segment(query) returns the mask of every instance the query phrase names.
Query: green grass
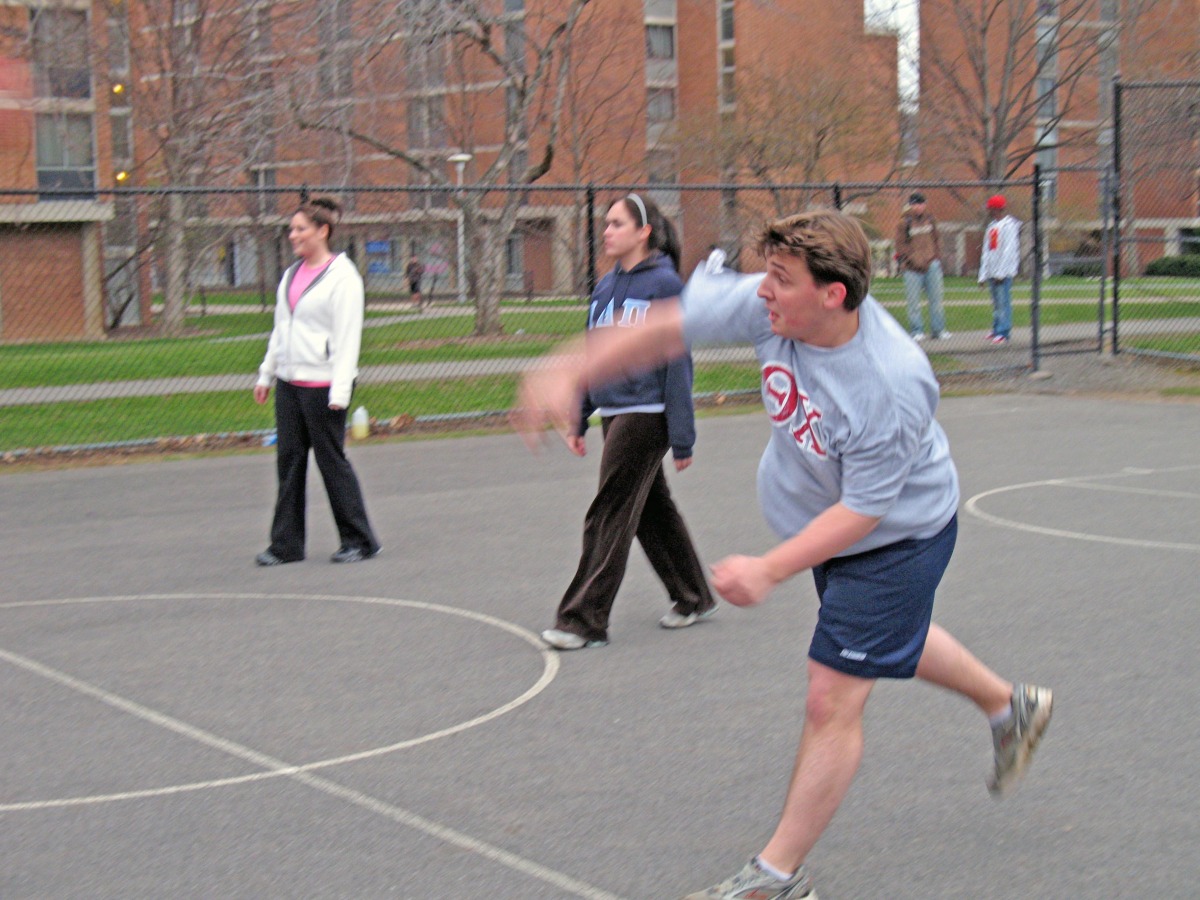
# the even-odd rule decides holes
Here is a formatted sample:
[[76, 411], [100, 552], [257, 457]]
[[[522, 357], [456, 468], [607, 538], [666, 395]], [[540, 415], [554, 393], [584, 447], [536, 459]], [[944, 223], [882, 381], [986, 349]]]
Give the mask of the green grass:
[[[112, 381], [238, 374], [249, 378], [259, 365], [273, 318], [271, 310], [189, 317], [187, 334], [181, 337], [0, 346], [0, 388], [55, 386]], [[173, 436], [258, 431], [272, 427], [272, 407], [255, 405], [247, 390], [17, 406], [0, 409], [0, 451], [31, 447], [110, 443]], [[506, 303], [501, 311], [505, 334], [502, 338], [473, 338], [474, 310], [462, 307], [461, 314], [433, 316], [406, 310], [368, 310], [361, 360], [363, 366], [537, 357], [566, 337], [579, 334], [585, 322], [582, 304], [570, 298], [560, 302]], [[380, 419], [406, 415], [423, 418], [508, 408], [516, 390], [516, 376], [486, 376], [360, 386], [354, 400]], [[1184, 279], [1132, 279], [1122, 282], [1121, 321], [1200, 317], [1200, 284]], [[1086, 279], [1051, 279], [1044, 285], [1041, 324], [1095, 323], [1098, 282]], [[990, 301], [984, 288], [968, 278], [947, 278], [947, 327], [952, 331], [986, 331], [991, 325]], [[695, 389], [699, 394], [758, 390], [761, 379], [754, 363], [704, 363], [696, 367]], [[1123, 337], [1122, 348], [1200, 355], [1199, 332]], [[872, 291], [898, 319], [905, 317], [901, 279], [878, 279]], [[1017, 326], [1029, 325], [1028, 283], [1017, 283], [1014, 292], [1014, 321]], [[951, 353], [930, 353], [935, 372], [962, 371], [965, 363]], [[246, 303], [246, 293], [210, 295], [211, 304]]]
[[[5, 408], [0, 423], [0, 450], [23, 448], [106, 443], [200, 434], [219, 434], [265, 430], [273, 427], [273, 405], [255, 405], [248, 390], [13, 406]], [[384, 419], [407, 415], [420, 418], [466, 413], [504, 411], [513, 405], [518, 380], [516, 375], [493, 376], [362, 385], [355, 391], [353, 406], [364, 405], [375, 418]], [[757, 388], [760, 378], [755, 365], [718, 363], [696, 366], [695, 391], [712, 392]]]

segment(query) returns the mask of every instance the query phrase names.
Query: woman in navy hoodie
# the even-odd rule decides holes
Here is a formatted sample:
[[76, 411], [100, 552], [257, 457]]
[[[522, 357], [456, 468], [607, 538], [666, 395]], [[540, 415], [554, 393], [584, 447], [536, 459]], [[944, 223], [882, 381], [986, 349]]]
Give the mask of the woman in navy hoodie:
[[[591, 414], [600, 413], [604, 438], [598, 490], [585, 518], [582, 553], [575, 576], [557, 608], [556, 626], [541, 633], [547, 644], [562, 651], [606, 645], [609, 615], [624, 574], [632, 542], [636, 536], [674, 605], [659, 623], [664, 628], [684, 628], [711, 614], [716, 607], [687, 528], [671, 497], [662, 462], [669, 448], [677, 472], [690, 467], [695, 439], [691, 358], [686, 356], [658, 369], [633, 375], [585, 394], [576, 432], [568, 438], [568, 448], [580, 457], [586, 454], [585, 434]], [[678, 274], [679, 248], [674, 228], [652, 201], [633, 193], [613, 202], [605, 215], [604, 250], [617, 264], [597, 285], [589, 307], [587, 330], [640, 326], [651, 302], [679, 296], [683, 286]]]

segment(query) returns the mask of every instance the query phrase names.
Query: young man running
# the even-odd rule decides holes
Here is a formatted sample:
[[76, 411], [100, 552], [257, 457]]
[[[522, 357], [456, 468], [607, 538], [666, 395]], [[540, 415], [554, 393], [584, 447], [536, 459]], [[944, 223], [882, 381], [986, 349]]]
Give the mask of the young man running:
[[781, 819], [766, 846], [732, 877], [686, 900], [794, 900], [815, 897], [804, 862], [847, 792], [862, 757], [864, 707], [877, 678], [917, 678], [964, 695], [976, 705], [991, 723], [995, 762], [987, 784], [994, 795], [1004, 794], [1023, 774], [1051, 715], [1052, 694], [1047, 688], [1012, 683], [991, 671], [945, 630], [931, 622], [934, 593], [954, 549], [959, 484], [945, 434], [934, 417], [940, 390], [927, 359], [893, 318], [867, 294], [871, 261], [869, 244], [858, 222], [838, 212], [819, 210], [769, 223], [758, 240], [768, 271], [752, 276], [696, 273], [678, 305], [661, 305], [642, 329], [614, 329], [608, 341], [566, 347], [549, 363], [525, 376], [513, 421], [534, 447], [546, 422], [568, 435], [582, 388], [684, 353], [692, 343], [744, 341], [754, 346], [762, 368], [763, 404], [774, 427], [759, 467], [758, 493], [764, 514], [782, 541], [762, 556], [731, 556], [713, 566], [713, 585], [724, 598], [740, 607], [761, 603], [778, 584], [811, 569], [821, 604], [809, 651], [805, 723]]

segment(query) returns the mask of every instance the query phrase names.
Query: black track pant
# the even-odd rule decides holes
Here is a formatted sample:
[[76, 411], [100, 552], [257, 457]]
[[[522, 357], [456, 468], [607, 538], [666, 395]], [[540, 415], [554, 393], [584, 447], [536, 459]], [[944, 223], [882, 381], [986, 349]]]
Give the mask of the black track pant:
[[280, 380], [275, 394], [278, 494], [271, 531], [270, 551], [281, 559], [291, 561], [305, 557], [305, 512], [308, 456], [311, 449], [324, 482], [342, 547], [358, 548], [372, 554], [380, 548], [370, 526], [359, 482], [344, 450], [347, 410], [331, 410], [328, 405], [329, 389], [325, 387], [299, 387]]

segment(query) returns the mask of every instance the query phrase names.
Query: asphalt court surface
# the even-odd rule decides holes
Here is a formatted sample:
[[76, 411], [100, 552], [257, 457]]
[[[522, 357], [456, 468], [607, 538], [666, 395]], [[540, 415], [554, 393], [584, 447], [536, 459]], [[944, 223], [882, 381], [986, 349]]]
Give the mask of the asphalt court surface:
[[[384, 554], [362, 565], [329, 565], [336, 541], [319, 480], [310, 481], [308, 561], [267, 570], [251, 564], [265, 544], [275, 483], [271, 453], [0, 476], [0, 553], [0, 898], [301, 897], [676, 898], [729, 875], [766, 841], [782, 800], [803, 713], [804, 657], [816, 610], [810, 577], [801, 575], [755, 611], [724, 606], [710, 622], [676, 633], [655, 627], [668, 602], [637, 550], [615, 609], [609, 647], [556, 656], [537, 640], [573, 570], [596, 473], [597, 435], [582, 462], [554, 445], [535, 459], [513, 435], [352, 447]], [[985, 723], [965, 701], [917, 683], [880, 683], [868, 707], [866, 757], [849, 797], [809, 860], [821, 898], [1193, 897], [1200, 879], [1200, 729], [1195, 715], [1200, 554], [1200, 404], [1005, 394], [944, 400], [940, 411], [963, 482], [958, 549], [939, 593], [934, 617], [1004, 675], [1054, 687], [1056, 713], [1028, 780], [1014, 797], [995, 803], [983, 787], [991, 750]], [[669, 479], [705, 560], [771, 545], [753, 494], [754, 471], [769, 426], [761, 412], [701, 419], [694, 467]]]

